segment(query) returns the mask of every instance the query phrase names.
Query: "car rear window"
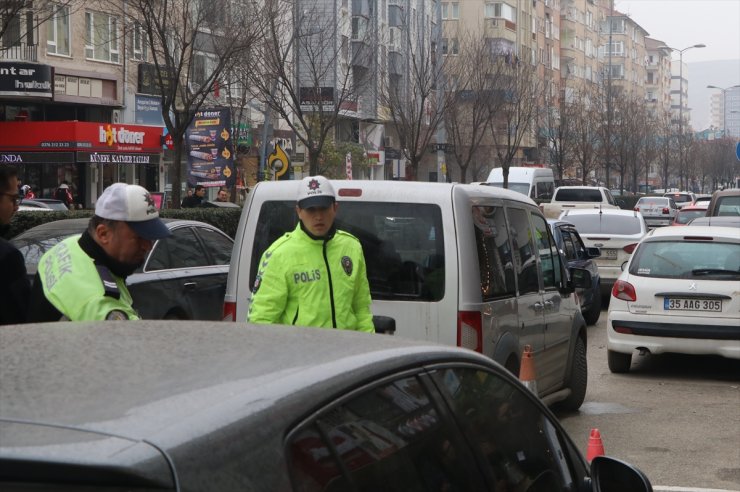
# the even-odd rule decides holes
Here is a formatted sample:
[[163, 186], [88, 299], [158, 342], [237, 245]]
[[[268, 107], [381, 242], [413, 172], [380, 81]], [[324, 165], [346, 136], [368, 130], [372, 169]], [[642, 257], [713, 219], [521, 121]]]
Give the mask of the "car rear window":
[[686, 194], [672, 194], [674, 195], [669, 195], [670, 198], [673, 198], [674, 202], [679, 203], [691, 202], [692, 200], [691, 196]]
[[721, 216], [740, 216], [740, 196], [727, 196], [723, 197], [719, 197], [717, 200], [716, 209], [716, 215]]
[[679, 211], [676, 217], [676, 223], [682, 224], [686, 224], [694, 218], [701, 217], [706, 215], [706, 210], [702, 209], [703, 210], [689, 210]]
[[714, 241], [695, 241], [673, 240], [671, 241], [650, 241], [641, 243], [631, 260], [629, 272], [633, 275], [649, 277], [670, 278], [691, 278], [736, 281], [740, 278], [740, 243], [730, 243]]
[[586, 234], [601, 233], [621, 235], [632, 235], [642, 233], [641, 222], [641, 218], [637, 216], [617, 215], [594, 213], [595, 214], [571, 215], [567, 215], [567, 220], [575, 225], [577, 230], [581, 235]]
[[[445, 272], [444, 238], [443, 239], [441, 209], [436, 205], [415, 203], [362, 202], [340, 202], [335, 223], [338, 229], [351, 233], [360, 240], [363, 248], [372, 298], [377, 300], [438, 301], [444, 296]], [[250, 272], [250, 286], [254, 283], [259, 259], [270, 244], [284, 233], [292, 231], [297, 224], [294, 201], [270, 201], [263, 204], [259, 216]]]
[[584, 189], [561, 189], [556, 191], [555, 199], [556, 201], [575, 202], [602, 202], [602, 195], [600, 190]]
[[669, 202], [668, 198], [640, 198], [637, 203], [637, 207], [649, 205], [654, 206], [656, 205], [661, 206], [668, 206]]

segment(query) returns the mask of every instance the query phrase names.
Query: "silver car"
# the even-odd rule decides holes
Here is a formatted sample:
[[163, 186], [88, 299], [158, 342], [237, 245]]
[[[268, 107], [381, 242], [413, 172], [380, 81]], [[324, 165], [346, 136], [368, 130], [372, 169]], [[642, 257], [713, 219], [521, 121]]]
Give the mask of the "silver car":
[[672, 198], [664, 197], [641, 197], [635, 205], [634, 210], [641, 213], [647, 225], [651, 227], [668, 226], [672, 224], [679, 209]]

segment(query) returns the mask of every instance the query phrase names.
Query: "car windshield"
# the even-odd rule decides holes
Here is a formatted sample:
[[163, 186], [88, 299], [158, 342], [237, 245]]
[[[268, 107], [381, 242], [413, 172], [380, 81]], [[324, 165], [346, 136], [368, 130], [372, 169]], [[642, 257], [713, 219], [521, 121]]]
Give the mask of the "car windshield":
[[37, 264], [43, 254], [65, 238], [79, 233], [79, 231], [67, 231], [63, 232], [58, 232], [50, 236], [48, 232], [44, 234], [27, 234], [22, 237], [16, 237], [11, 241], [21, 253], [24, 257], [27, 265], [33, 265]]
[[642, 233], [640, 217], [635, 215], [616, 215], [597, 213], [592, 214], [576, 214], [567, 216], [566, 220], [574, 224], [581, 235], [585, 234], [602, 233], [620, 235], [631, 235]]
[[[514, 183], [510, 182], [509, 181], [507, 189], [518, 192], [522, 194], [528, 195], [530, 186], [528, 183], [522, 183], [518, 182]], [[499, 182], [495, 183], [490, 183], [490, 182], [486, 184], [494, 187], [503, 188], [503, 183]]]
[[629, 273], [638, 276], [664, 278], [691, 278], [733, 281], [740, 279], [740, 243], [731, 243], [715, 241], [689, 241], [680, 239], [676, 240], [642, 242], [636, 251], [630, 264]]
[[703, 209], [699, 210], [687, 210], [679, 211], [675, 221], [680, 224], [686, 224], [694, 218], [701, 217], [706, 215], [706, 210]]

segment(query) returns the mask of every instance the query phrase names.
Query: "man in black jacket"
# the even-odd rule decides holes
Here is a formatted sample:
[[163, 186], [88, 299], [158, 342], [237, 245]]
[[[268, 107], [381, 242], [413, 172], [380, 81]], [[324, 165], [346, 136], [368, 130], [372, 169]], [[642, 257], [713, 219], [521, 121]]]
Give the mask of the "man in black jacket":
[[18, 210], [19, 200], [17, 170], [13, 167], [5, 165], [0, 165], [0, 270], [3, 274], [3, 280], [0, 284], [0, 325], [7, 324], [21, 323], [25, 321], [25, 316], [30, 290], [30, 284], [27, 277], [24, 258], [18, 249], [1, 237], [6, 233], [13, 215]]
[[184, 208], [191, 208], [198, 207], [202, 204], [205, 194], [206, 190], [204, 186], [200, 185], [196, 185], [193, 195], [185, 198], [182, 202], [181, 207]]

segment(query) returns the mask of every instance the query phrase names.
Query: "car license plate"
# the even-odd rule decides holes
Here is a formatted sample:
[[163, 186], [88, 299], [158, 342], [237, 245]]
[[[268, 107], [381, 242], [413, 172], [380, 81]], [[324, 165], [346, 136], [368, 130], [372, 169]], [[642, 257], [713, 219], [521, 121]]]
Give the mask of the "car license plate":
[[606, 260], [616, 260], [618, 256], [618, 250], [616, 249], [602, 249], [602, 254]]
[[700, 311], [718, 312], [722, 311], [722, 300], [695, 299], [675, 298], [664, 298], [664, 310]]

